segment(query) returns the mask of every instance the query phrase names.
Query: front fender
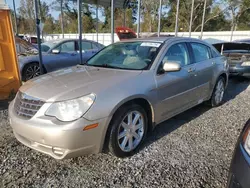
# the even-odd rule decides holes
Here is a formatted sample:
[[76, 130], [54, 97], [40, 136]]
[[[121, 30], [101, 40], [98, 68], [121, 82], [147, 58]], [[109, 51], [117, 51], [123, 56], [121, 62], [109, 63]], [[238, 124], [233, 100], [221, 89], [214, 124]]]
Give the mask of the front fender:
[[123, 105], [126, 103], [136, 99], [142, 99], [146, 100], [149, 104], [151, 108], [152, 114], [152, 120], [154, 123], [154, 113], [155, 115], [153, 104], [149, 98], [145, 95], [143, 95], [137, 94], [139, 95], [134, 95], [124, 99], [117, 104], [113, 109], [110, 114], [110, 116], [113, 116], [116, 111]]

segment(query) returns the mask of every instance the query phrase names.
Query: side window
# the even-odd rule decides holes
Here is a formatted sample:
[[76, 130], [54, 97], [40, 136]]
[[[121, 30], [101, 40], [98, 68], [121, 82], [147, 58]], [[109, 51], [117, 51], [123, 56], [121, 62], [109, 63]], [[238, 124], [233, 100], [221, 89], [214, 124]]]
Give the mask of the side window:
[[92, 48], [98, 50], [99, 48], [97, 44], [96, 43], [92, 43]]
[[59, 49], [61, 53], [62, 52], [70, 52], [75, 51], [75, 42], [73, 41], [68, 41], [70, 42], [66, 42], [62, 44], [58, 47], [55, 49]]
[[91, 42], [89, 42], [83, 41], [82, 44], [82, 50], [88, 50], [92, 49], [92, 45]]
[[196, 63], [204, 61], [210, 59], [210, 53], [208, 47], [205, 45], [197, 43], [191, 43], [191, 45], [194, 55], [195, 61]]
[[166, 61], [179, 63], [182, 67], [186, 65], [190, 64], [189, 58], [188, 51], [187, 47], [185, 43], [177, 43], [179, 44], [175, 44], [169, 48], [165, 56], [164, 57], [163, 62], [167, 62]]
[[220, 56], [220, 53], [215, 49], [211, 48], [212, 57], [215, 58]]

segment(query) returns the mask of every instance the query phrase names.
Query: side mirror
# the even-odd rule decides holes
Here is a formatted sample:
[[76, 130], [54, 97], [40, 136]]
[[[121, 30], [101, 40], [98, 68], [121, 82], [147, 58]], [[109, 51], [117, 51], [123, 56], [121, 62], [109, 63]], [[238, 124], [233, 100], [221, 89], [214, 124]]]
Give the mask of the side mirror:
[[60, 50], [58, 49], [53, 49], [52, 52], [54, 54], [59, 54], [60, 52]]
[[173, 61], [168, 61], [164, 62], [163, 66], [163, 70], [166, 72], [176, 72], [181, 70], [181, 68], [180, 64]]

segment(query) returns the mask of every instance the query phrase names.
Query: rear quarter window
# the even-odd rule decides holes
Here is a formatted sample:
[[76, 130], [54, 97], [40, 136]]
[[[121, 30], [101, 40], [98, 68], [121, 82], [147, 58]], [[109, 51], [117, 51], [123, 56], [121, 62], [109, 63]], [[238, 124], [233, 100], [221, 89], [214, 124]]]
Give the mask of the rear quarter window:
[[199, 43], [192, 43], [190, 44], [193, 52], [195, 61], [196, 63], [208, 60], [211, 58], [210, 49], [209, 47], [203, 44]]
[[218, 52], [219, 51], [214, 48], [211, 48], [210, 47], [211, 51], [212, 58], [220, 57], [222, 55]]

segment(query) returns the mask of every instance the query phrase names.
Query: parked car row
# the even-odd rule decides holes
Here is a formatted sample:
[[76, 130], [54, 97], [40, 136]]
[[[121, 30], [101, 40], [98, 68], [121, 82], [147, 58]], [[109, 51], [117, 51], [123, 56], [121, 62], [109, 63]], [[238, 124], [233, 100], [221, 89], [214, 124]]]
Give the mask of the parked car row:
[[[60, 69], [68, 67], [77, 65], [79, 62], [79, 43], [77, 39], [64, 39], [60, 40], [56, 40], [43, 43], [41, 46], [43, 54], [43, 68], [45, 73], [51, 72]], [[16, 36], [16, 41], [19, 65], [21, 76], [23, 81], [26, 81], [40, 75], [39, 58], [38, 54], [38, 50], [34, 46], [27, 42], [17, 37]], [[82, 56], [84, 61], [88, 60], [91, 57], [101, 49], [105, 46], [96, 42], [87, 40], [83, 40], [81, 45], [82, 45], [83, 52]]]

